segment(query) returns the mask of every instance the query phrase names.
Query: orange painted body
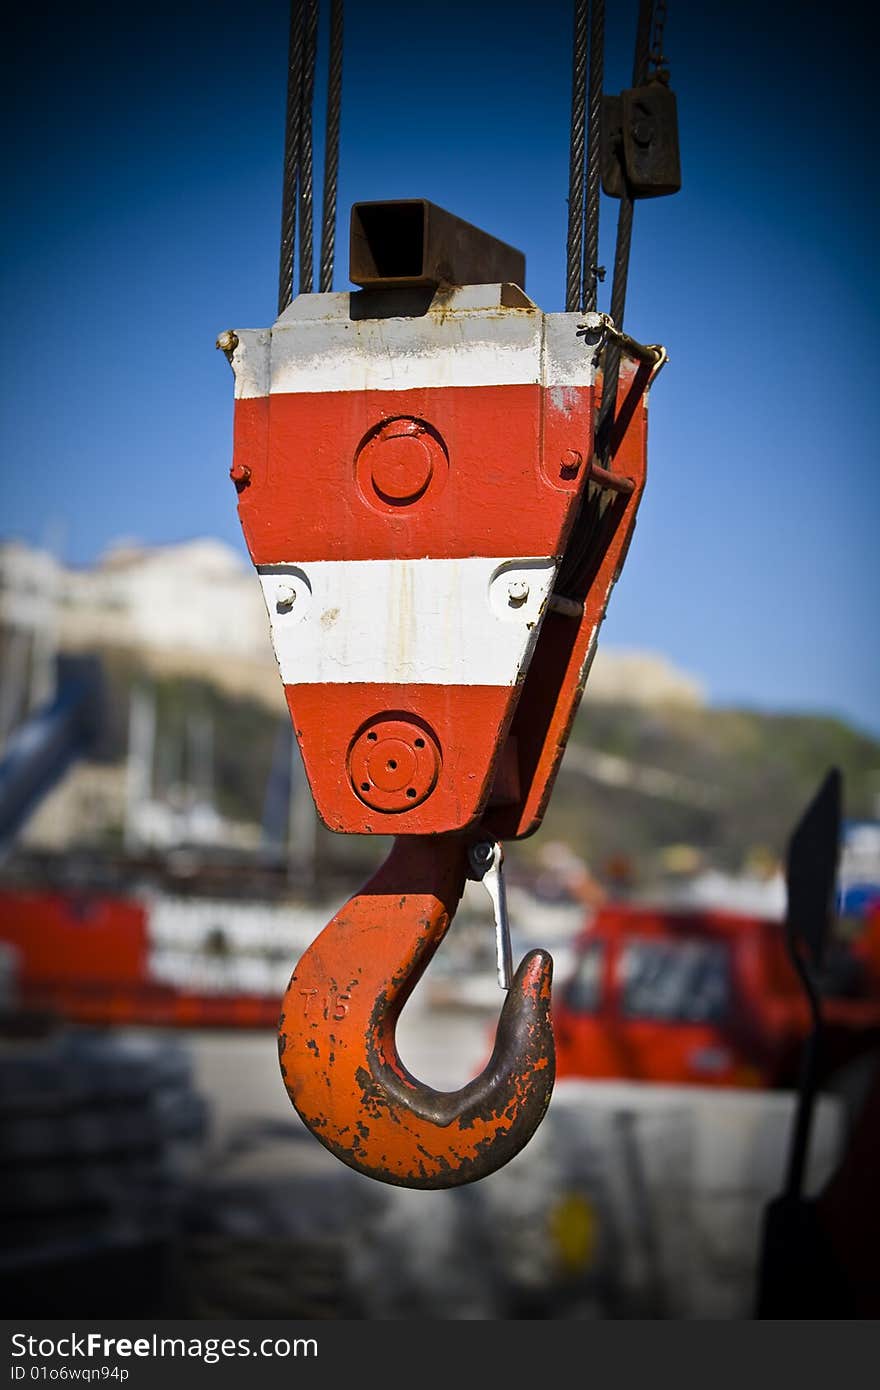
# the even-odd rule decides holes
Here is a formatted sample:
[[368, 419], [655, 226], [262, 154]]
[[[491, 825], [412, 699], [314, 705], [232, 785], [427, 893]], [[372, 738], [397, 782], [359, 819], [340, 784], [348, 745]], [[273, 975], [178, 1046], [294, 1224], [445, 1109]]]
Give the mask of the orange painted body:
[[[250, 483], [239, 495], [239, 515], [254, 565], [317, 560], [415, 559], [428, 555], [458, 556], [514, 554], [539, 556], [561, 553], [572, 517], [571, 504], [584, 485], [584, 469], [575, 472], [563, 461], [568, 450], [584, 450], [592, 433], [593, 389], [571, 388], [546, 391], [534, 384], [471, 388], [435, 387], [416, 390], [277, 394], [235, 402], [235, 458], [250, 469]], [[393, 504], [370, 482], [371, 472], [359, 463], [382, 424], [403, 417], [424, 422], [438, 441], [443, 463], [433, 468], [431, 478], [415, 501]]]
[[[647, 447], [646, 395], [652, 369], [625, 361], [621, 363], [616, 416], [620, 422], [612, 440], [609, 474], [598, 481], [594, 469], [588, 475], [588, 489], [605, 507], [596, 539], [593, 563], [583, 577], [577, 597], [584, 605], [580, 621], [550, 611], [546, 616], [510, 729], [511, 761], [515, 761], [517, 794], [490, 805], [483, 824], [487, 833], [499, 839], [523, 839], [538, 830], [545, 812], [587, 678], [590, 659], [612, 590], [622, 568], [630, 543], [646, 479]], [[610, 482], [626, 483], [624, 490], [615, 491]]]
[[[318, 813], [329, 829], [346, 833], [444, 834], [474, 826], [489, 805], [485, 830], [499, 838], [523, 838], [540, 826], [586, 679], [586, 665], [612, 589], [625, 559], [645, 481], [647, 419], [644, 399], [651, 368], [623, 362], [618, 390], [619, 412], [624, 423], [612, 445], [611, 476], [627, 490], [616, 491], [584, 464], [573, 470], [562, 443], [592, 439], [593, 391], [571, 389], [567, 395], [525, 386], [273, 396], [236, 402], [236, 457], [250, 469], [250, 483], [240, 491], [238, 512], [255, 564], [334, 559], [414, 559], [432, 553], [460, 559], [475, 554], [557, 555], [563, 553], [582, 492], [599, 495], [606, 509], [595, 564], [576, 598], [585, 605], [581, 620], [546, 613], [529, 673], [521, 686], [406, 686], [351, 682], [285, 686], [286, 697]], [[348, 770], [349, 751], [368, 719], [399, 714], [424, 721], [440, 745], [441, 759], [435, 786], [427, 800], [386, 811], [362, 804]], [[368, 496], [358, 477], [358, 448], [380, 421], [408, 413], [440, 421], [451, 466], [412, 503], [396, 507]], [[502, 791], [495, 787], [508, 730], [512, 733]], [[292, 474], [290, 457], [307, 459], [309, 465]]]
[[[589, 469], [586, 464], [574, 469], [568, 459], [575, 446], [592, 438], [594, 389], [510, 385], [474, 388], [439, 387], [398, 392], [378, 391], [276, 394], [235, 403], [235, 459], [250, 471], [238, 503], [244, 533], [255, 565], [335, 560], [414, 560], [433, 555], [452, 559], [483, 555], [548, 557], [562, 555]], [[288, 705], [319, 816], [330, 829], [345, 833], [442, 834], [473, 825], [487, 802], [499, 754], [521, 687], [344, 684], [286, 685]], [[400, 712], [426, 721], [442, 752], [435, 791], [412, 807], [383, 811], [361, 804], [348, 773], [348, 754], [365, 721]], [[392, 440], [379, 444], [392, 421], [419, 421], [431, 450], [415, 444], [417, 476], [405, 470]]]
[[[503, 687], [422, 685], [407, 687], [366, 683], [285, 686], [285, 693], [320, 817], [330, 829], [351, 833], [408, 834], [458, 830], [472, 824], [483, 809], [494, 768], [495, 738], [503, 740], [512, 711], [512, 691]], [[347, 773], [349, 752], [359, 732], [379, 711], [424, 722], [440, 746], [442, 758], [430, 799], [409, 810], [386, 812], [364, 804], [355, 792], [355, 785]]]

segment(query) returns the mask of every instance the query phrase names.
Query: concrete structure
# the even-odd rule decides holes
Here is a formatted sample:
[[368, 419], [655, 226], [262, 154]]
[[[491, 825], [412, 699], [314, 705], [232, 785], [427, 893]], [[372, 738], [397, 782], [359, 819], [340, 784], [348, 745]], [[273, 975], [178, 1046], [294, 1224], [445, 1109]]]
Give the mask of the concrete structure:
[[274, 709], [284, 708], [259, 583], [250, 566], [232, 547], [210, 538], [153, 549], [124, 544], [111, 549], [93, 568], [64, 567], [50, 555], [16, 542], [0, 543], [0, 628], [10, 634], [39, 634], [47, 621], [47, 594], [52, 594], [51, 616], [60, 649], [75, 651], [115, 648], [135, 652], [148, 671], [203, 677], [237, 694], [249, 694]]

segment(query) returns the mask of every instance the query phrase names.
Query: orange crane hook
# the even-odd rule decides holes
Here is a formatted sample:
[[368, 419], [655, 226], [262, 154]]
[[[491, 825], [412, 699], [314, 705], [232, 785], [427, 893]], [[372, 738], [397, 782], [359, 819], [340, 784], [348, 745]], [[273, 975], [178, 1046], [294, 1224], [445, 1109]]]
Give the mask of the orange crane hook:
[[285, 995], [279, 1033], [280, 1068], [291, 1100], [307, 1127], [337, 1158], [366, 1175], [394, 1185], [423, 1189], [444, 1188], [475, 1181], [501, 1168], [526, 1145], [546, 1112], [554, 1084], [555, 1056], [550, 1019], [551, 956], [540, 949], [527, 953], [515, 975], [500, 1016], [494, 1051], [482, 1073], [456, 1092], [439, 1092], [413, 1078], [398, 1056], [394, 1031], [402, 1009], [450, 926], [468, 875], [470, 841], [462, 836], [397, 837], [388, 858], [365, 887], [345, 904], [298, 962]]

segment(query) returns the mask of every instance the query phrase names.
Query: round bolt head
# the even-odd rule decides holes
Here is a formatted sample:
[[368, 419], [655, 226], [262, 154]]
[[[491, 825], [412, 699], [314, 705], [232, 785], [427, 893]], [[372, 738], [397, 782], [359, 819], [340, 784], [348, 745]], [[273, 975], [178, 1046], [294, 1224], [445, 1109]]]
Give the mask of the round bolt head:
[[287, 585], [283, 585], [278, 588], [276, 601], [278, 607], [282, 609], [290, 609], [295, 603], [297, 596], [296, 590], [292, 587]]
[[649, 120], [644, 119], [634, 123], [632, 127], [632, 134], [636, 144], [643, 148], [647, 147], [651, 143], [653, 136], [653, 123]]
[[507, 590], [509, 603], [513, 606], [519, 607], [527, 600], [529, 593], [529, 585], [524, 579], [514, 579], [509, 582]]
[[222, 351], [227, 355], [233, 354], [239, 343], [238, 336], [231, 330], [226, 330], [217, 337], [216, 344], [216, 348]]

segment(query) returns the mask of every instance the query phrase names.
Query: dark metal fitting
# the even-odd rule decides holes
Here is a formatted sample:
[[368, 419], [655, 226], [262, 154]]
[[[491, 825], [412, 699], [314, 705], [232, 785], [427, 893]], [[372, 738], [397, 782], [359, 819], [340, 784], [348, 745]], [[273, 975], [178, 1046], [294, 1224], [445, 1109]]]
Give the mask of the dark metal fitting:
[[[653, 367], [651, 381], [669, 360], [665, 347], [660, 344], [642, 344], [627, 334], [618, 329], [610, 315], [601, 312], [597, 316], [600, 320], [605, 334], [619, 345], [624, 356]], [[584, 324], [579, 328], [584, 331], [594, 331], [594, 325]]]
[[217, 349], [221, 350], [230, 362], [235, 351], [239, 344], [239, 339], [236, 333], [231, 330], [226, 330], [217, 337], [215, 345]]
[[401, 286], [437, 287], [487, 283], [513, 283], [522, 289], [525, 285], [525, 258], [523, 253], [424, 199], [358, 203], [352, 206], [350, 228], [350, 279], [363, 288], [393, 288]]
[[494, 851], [494, 847], [493, 842], [480, 842], [474, 845], [471, 850], [471, 857], [477, 864], [482, 865], [488, 863], [492, 858]]

